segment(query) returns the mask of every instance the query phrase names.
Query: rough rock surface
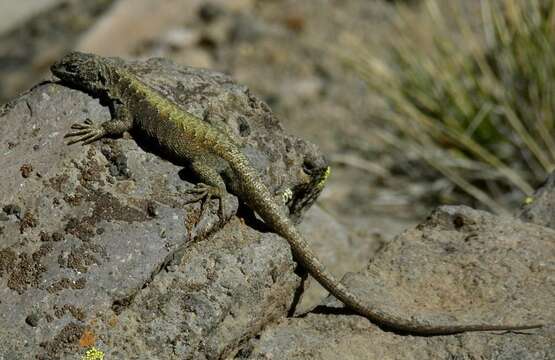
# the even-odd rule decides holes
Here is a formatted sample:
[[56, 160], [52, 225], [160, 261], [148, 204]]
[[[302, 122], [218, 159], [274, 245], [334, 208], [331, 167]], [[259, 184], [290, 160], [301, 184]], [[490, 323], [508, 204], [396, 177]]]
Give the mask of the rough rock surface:
[[548, 177], [545, 182], [535, 193], [531, 198], [531, 202], [523, 206], [520, 212], [519, 216], [521, 220], [555, 229], [555, 172], [552, 172]]
[[[207, 237], [220, 228], [214, 200], [205, 217], [200, 218], [199, 204], [187, 204], [183, 191], [191, 186], [187, 172], [179, 165], [163, 159], [145, 145], [128, 137], [118, 140], [106, 139], [86, 147], [65, 145], [63, 138], [71, 123], [92, 119], [102, 121], [109, 118], [109, 112], [97, 99], [55, 83], [46, 83], [38, 86], [0, 109], [0, 185], [0, 353], [3, 359], [22, 359], [36, 356], [41, 359], [76, 358], [91, 346], [97, 346], [115, 358], [191, 358], [224, 356], [271, 321], [287, 313], [299, 283], [287, 243], [272, 233], [255, 231], [236, 219], [212, 237]], [[185, 108], [233, 134], [276, 195], [291, 189], [290, 205], [293, 215], [298, 216], [317, 194], [311, 192], [312, 175], [325, 168], [325, 162], [313, 146], [285, 134], [267, 107], [242, 87], [221, 74], [181, 67], [159, 60], [135, 64], [141, 77]], [[225, 217], [228, 221], [237, 210], [237, 199], [228, 196]]]
[[[540, 321], [550, 324], [555, 324], [555, 309], [552, 302], [555, 297], [555, 231], [509, 218], [497, 217], [468, 207], [440, 207], [426, 222], [399, 236], [378, 253], [365, 272], [348, 277], [345, 281], [350, 287], [355, 289], [374, 306], [402, 317], [412, 317], [436, 323], [455, 321], [462, 323], [491, 322], [517, 323]], [[330, 299], [329, 304], [304, 317], [288, 319], [276, 327], [268, 328], [258, 340], [254, 340], [241, 351], [244, 359], [365, 359], [369, 358], [390, 359], [471, 359], [475, 358], [518, 359], [551, 359], [555, 351], [555, 326], [520, 332], [480, 332], [438, 337], [415, 337], [384, 331], [367, 320], [342, 309], [336, 300]]]
[[555, 350], [553, 330], [530, 334], [526, 332], [516, 333], [468, 333], [452, 336], [423, 337], [403, 336], [381, 330], [360, 316], [310, 314], [303, 318], [292, 318], [264, 332], [253, 348], [245, 348], [240, 354], [239, 359], [262, 359], [285, 360], [293, 359], [350, 360], [377, 359], [391, 360], [418, 359], [493, 359], [514, 360], [551, 359]]
[[128, 308], [118, 316], [110, 315], [88, 327], [91, 334], [99, 334], [98, 347], [104, 349], [108, 358], [169, 359], [216, 359], [231, 355], [241, 343], [258, 334], [267, 324], [284, 316], [293, 300], [298, 280], [287, 243], [274, 234], [257, 232], [245, 226], [239, 220], [234, 220], [211, 238], [187, 247], [181, 262], [158, 274], [153, 282], [137, 294]]
[[[299, 226], [300, 232], [310, 244], [312, 248], [331, 273], [340, 278], [348, 272], [357, 272], [366, 267], [369, 258], [385, 243], [379, 236], [361, 236], [351, 231], [318, 206], [314, 206], [307, 212]], [[295, 310], [295, 314], [301, 314], [321, 304], [328, 293], [319, 283], [309, 276], [306, 280], [305, 289], [302, 294], [302, 300]]]

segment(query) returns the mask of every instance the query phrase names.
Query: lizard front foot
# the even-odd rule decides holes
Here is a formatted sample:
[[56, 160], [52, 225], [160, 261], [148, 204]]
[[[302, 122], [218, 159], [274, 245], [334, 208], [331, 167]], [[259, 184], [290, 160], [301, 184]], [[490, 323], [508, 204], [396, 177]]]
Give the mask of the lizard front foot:
[[102, 126], [94, 125], [90, 119], [86, 119], [83, 123], [77, 123], [72, 125], [70, 129], [78, 130], [67, 133], [63, 138], [76, 137], [76, 138], [69, 141], [68, 144], [69, 145], [82, 141], [83, 145], [91, 143], [101, 138], [106, 135], [106, 130]]
[[185, 202], [188, 204], [200, 201], [201, 203], [201, 218], [204, 214], [206, 209], [206, 205], [210, 202], [211, 199], [218, 199], [218, 213], [221, 221], [223, 221], [224, 217], [223, 199], [224, 193], [220, 188], [202, 183], [198, 183], [195, 187], [187, 191], [186, 190], [186, 194], [193, 195], [193, 197]]

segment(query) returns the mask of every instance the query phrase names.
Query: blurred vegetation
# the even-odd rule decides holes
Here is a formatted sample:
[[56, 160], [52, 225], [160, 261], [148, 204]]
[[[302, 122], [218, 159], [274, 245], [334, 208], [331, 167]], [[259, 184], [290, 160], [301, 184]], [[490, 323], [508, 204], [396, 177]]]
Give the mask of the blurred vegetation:
[[391, 52], [389, 59], [377, 58], [365, 44], [352, 38], [347, 61], [383, 100], [386, 107], [379, 115], [387, 129], [381, 132], [382, 138], [410, 158], [423, 161], [461, 190], [497, 213], [503, 213], [532, 193], [554, 167], [555, 161], [554, 117], [555, 111], [555, 0], [481, 0], [474, 17], [461, 7], [449, 6], [450, 16], [438, 0], [428, 0], [421, 3], [425, 21], [416, 22], [400, 5], [399, 12], [398, 34], [389, 45]]

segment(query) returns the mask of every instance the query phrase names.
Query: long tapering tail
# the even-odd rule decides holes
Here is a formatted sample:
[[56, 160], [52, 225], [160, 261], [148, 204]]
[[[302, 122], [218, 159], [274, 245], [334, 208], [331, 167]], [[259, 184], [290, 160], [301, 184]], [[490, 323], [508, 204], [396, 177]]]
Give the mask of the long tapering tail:
[[226, 160], [242, 182], [242, 190], [245, 201], [274, 231], [288, 240], [297, 261], [307, 268], [308, 272], [328, 291], [347, 306], [359, 314], [364, 316], [379, 326], [392, 330], [420, 335], [442, 335], [473, 331], [520, 330], [538, 328], [544, 326], [543, 324], [503, 325], [481, 324], [471, 324], [435, 325], [427, 323], [422, 323], [397, 317], [377, 309], [371, 308], [330, 274], [309, 247], [294, 225], [284, 213], [280, 207], [274, 200], [273, 196], [252, 167], [245, 156], [237, 148], [231, 147], [218, 154]]

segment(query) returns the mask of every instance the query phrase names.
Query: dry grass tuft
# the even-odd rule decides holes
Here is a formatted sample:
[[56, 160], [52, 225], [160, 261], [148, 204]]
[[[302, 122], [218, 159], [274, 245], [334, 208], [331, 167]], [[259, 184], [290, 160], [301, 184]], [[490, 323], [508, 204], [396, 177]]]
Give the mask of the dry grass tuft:
[[480, 18], [478, 31], [470, 23], [469, 18], [462, 8], [451, 8], [452, 16], [447, 16], [437, 0], [427, 0], [421, 5], [427, 20], [421, 27], [401, 6], [398, 35], [390, 45], [391, 57], [386, 60], [376, 58], [362, 42], [351, 41], [347, 62], [385, 102], [387, 109], [379, 115], [391, 127], [382, 133], [383, 139], [400, 150], [415, 155], [447, 178], [459, 188], [497, 213], [503, 213], [518, 200], [530, 194], [554, 168], [555, 160], [554, 118], [555, 108], [555, 0], [482, 0], [479, 9]]

